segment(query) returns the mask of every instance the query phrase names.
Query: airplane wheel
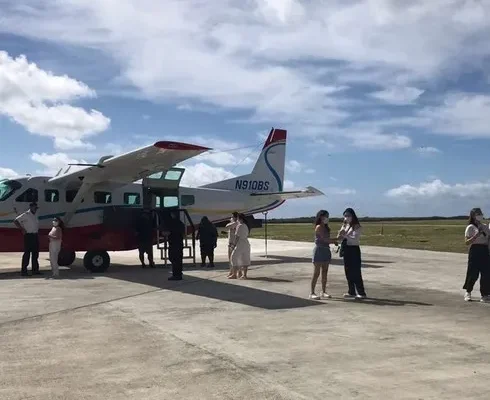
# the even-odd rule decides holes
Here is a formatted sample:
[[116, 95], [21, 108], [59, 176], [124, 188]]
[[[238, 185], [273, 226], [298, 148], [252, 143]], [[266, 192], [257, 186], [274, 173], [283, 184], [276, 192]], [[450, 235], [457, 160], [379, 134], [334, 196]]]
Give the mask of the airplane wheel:
[[98, 273], [106, 271], [110, 265], [110, 257], [107, 251], [103, 251], [97, 250], [99, 251], [89, 251], [85, 254], [84, 259], [84, 265], [86, 269], [94, 273]]
[[74, 251], [62, 249], [61, 250], [58, 257], [58, 265], [61, 266], [68, 266], [72, 265], [75, 260], [76, 256], [76, 255], [75, 251]]

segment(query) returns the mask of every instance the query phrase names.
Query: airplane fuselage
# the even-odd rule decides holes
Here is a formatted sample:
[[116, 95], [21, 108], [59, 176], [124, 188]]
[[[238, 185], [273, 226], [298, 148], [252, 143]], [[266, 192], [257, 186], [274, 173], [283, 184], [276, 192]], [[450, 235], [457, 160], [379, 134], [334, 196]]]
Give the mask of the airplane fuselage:
[[[63, 248], [73, 251], [86, 251], [100, 248], [109, 251], [131, 250], [137, 248], [137, 241], [133, 229], [115, 229], [105, 226], [103, 218], [105, 208], [122, 206], [141, 208], [143, 204], [143, 184], [134, 183], [125, 186], [113, 187], [107, 184], [98, 186], [84, 196], [84, 199], [75, 212], [64, 232]], [[56, 216], [63, 217], [70, 209], [76, 190], [64, 189], [50, 185], [47, 177], [25, 178], [14, 179], [22, 185], [6, 199], [0, 202], [0, 252], [23, 252], [23, 240], [21, 231], [14, 225], [13, 220], [20, 214], [28, 209], [30, 201], [37, 199], [39, 210], [37, 211], [40, 230], [40, 251], [47, 251], [49, 242], [47, 235], [52, 225], [52, 219]], [[256, 197], [250, 196], [248, 182], [247, 188], [240, 190], [222, 190], [218, 189], [179, 187], [178, 192], [178, 199], [170, 197], [161, 199], [168, 203], [164, 207], [178, 206], [187, 210], [196, 227], [202, 217], [206, 216], [214, 223], [228, 220], [233, 211], [243, 212], [247, 216], [271, 210], [284, 202], [273, 195]], [[25, 196], [24, 201], [17, 201], [19, 195], [25, 193], [29, 189], [31, 193]], [[161, 204], [152, 204], [154, 208]]]

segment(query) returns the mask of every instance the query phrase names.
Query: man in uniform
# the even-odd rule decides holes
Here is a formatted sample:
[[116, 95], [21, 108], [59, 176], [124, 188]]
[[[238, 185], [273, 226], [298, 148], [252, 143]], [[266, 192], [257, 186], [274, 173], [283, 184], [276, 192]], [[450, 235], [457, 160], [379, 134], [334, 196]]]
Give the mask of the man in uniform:
[[14, 220], [14, 224], [23, 232], [24, 238], [24, 252], [21, 265], [21, 276], [28, 276], [27, 268], [32, 254], [32, 275], [39, 275], [43, 274], [39, 270], [38, 255], [39, 257], [39, 235], [38, 237], [39, 225], [38, 216], [36, 215], [38, 208], [37, 203], [33, 202], [29, 204], [29, 210], [21, 214]]
[[138, 244], [139, 258], [143, 268], [146, 267], [144, 259], [144, 254], [147, 253], [148, 257], [148, 262], [150, 267], [155, 268], [153, 256], [153, 248], [154, 228], [155, 226], [153, 216], [150, 209], [144, 208], [140, 216], [136, 226], [136, 232], [138, 239]]
[[172, 276], [167, 279], [171, 280], [182, 280], [183, 270], [183, 243], [185, 232], [185, 226], [180, 220], [178, 211], [171, 211], [167, 226], [165, 230], [168, 232], [168, 248], [169, 260], [172, 265]]

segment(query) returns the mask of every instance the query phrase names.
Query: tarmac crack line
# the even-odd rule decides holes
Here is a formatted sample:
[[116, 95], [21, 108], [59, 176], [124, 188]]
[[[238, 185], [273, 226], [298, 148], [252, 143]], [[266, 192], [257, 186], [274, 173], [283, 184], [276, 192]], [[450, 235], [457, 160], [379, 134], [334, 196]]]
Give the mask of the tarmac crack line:
[[239, 358], [238, 358], [244, 366], [240, 365], [240, 362], [237, 362], [237, 358], [233, 358], [223, 353], [216, 350], [212, 350], [182, 338], [173, 333], [169, 332], [154, 324], [138, 316], [132, 311], [125, 309], [123, 312], [123, 307], [113, 305], [119, 313], [128, 312], [132, 315], [132, 319], [141, 324], [149, 326], [160, 331], [164, 334], [169, 336], [186, 345], [192, 348], [208, 355], [223, 363], [232, 367], [236, 370], [252, 379], [265, 385], [274, 390], [278, 391], [280, 396], [286, 396], [290, 398], [306, 400], [311, 400], [312, 396], [306, 396], [282, 385], [267, 379], [253, 372], [250, 372], [246, 365], [254, 366], [254, 364]]

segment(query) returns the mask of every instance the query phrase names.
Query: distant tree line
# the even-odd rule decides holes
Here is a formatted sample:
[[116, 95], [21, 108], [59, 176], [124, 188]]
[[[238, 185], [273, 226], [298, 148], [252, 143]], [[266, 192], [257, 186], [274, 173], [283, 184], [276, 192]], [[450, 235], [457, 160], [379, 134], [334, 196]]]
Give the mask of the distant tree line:
[[[425, 221], [448, 220], [467, 220], [469, 216], [461, 216], [443, 217], [439, 216], [425, 217], [387, 217], [383, 218], [379, 217], [365, 217], [359, 218], [361, 222], [379, 222], [398, 221], [402, 222], [407, 221]], [[268, 223], [273, 223], [277, 224], [284, 223], [311, 223], [316, 217], [312, 216], [310, 217], [284, 218], [268, 218]], [[342, 222], [343, 218], [332, 217], [330, 220], [332, 222]]]

